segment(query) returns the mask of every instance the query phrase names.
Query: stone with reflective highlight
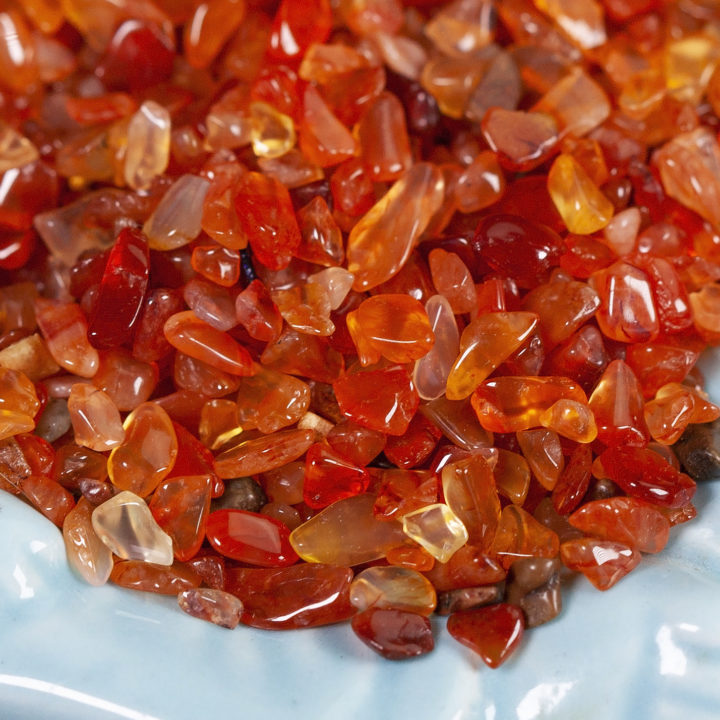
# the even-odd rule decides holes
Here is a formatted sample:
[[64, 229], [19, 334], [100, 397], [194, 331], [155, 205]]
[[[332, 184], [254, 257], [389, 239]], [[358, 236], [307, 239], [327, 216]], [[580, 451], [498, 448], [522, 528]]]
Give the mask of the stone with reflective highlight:
[[487, 607], [455, 613], [448, 619], [448, 632], [459, 642], [476, 652], [489, 667], [496, 668], [506, 661], [519, 645], [523, 636], [525, 624], [522, 609], [513, 605], [501, 603]]
[[435, 647], [429, 618], [419, 614], [398, 609], [371, 607], [352, 617], [352, 628], [356, 636], [369, 647], [384, 658], [392, 660], [400, 660], [425, 654]]
[[108, 473], [111, 481], [118, 489], [131, 491], [142, 497], [148, 496], [168, 474], [174, 465], [178, 448], [177, 438], [170, 418], [161, 406], [153, 402], [148, 402], [141, 405], [128, 415], [123, 425], [125, 436], [123, 443], [113, 449], [108, 459]]
[[241, 510], [223, 509], [212, 512], [207, 519], [206, 534], [208, 540], [215, 550], [224, 556], [243, 563], [265, 567], [284, 567], [293, 564], [299, 559], [289, 543], [289, 530], [284, 524], [268, 516]]
[[203, 203], [210, 186], [206, 179], [192, 175], [183, 175], [174, 182], [164, 195], [153, 213], [144, 225], [143, 229], [148, 238], [150, 248], [156, 250], [171, 250], [188, 244], [198, 236], [201, 230]]
[[702, 127], [688, 132], [679, 134], [658, 150], [653, 157], [653, 162], [659, 170], [665, 192], [709, 221], [716, 226], [720, 224], [720, 175], [718, 168], [720, 161], [720, 146], [715, 135], [708, 128]]
[[405, 537], [399, 524], [389, 522], [377, 519], [373, 511], [375, 496], [371, 494], [362, 494], [340, 500], [329, 506], [293, 531], [290, 537], [290, 541], [294, 549], [301, 558], [307, 562], [349, 566], [358, 565], [384, 557], [389, 549], [403, 544]]
[[570, 232], [582, 235], [589, 235], [605, 227], [611, 221], [614, 211], [612, 203], [607, 199], [582, 167], [571, 155], [561, 154], [554, 162], [548, 176], [548, 189], [555, 205]]
[[257, 260], [270, 269], [277, 270], [287, 267], [293, 254], [300, 244], [301, 236], [297, 221], [289, 194], [284, 185], [272, 178], [256, 172], [248, 172], [240, 177], [235, 187], [235, 206], [242, 231], [247, 237]]
[[434, 295], [427, 300], [425, 308], [430, 324], [431, 331], [435, 339], [434, 344], [425, 355], [416, 361], [413, 376], [413, 380], [420, 398], [424, 400], [435, 400], [445, 395], [448, 376], [459, 352], [459, 335], [457, 325], [451, 305], [443, 295]]
[[265, 434], [272, 433], [294, 424], [307, 412], [310, 402], [310, 387], [300, 379], [257, 365], [255, 374], [238, 380], [237, 415], [239, 423], [244, 430], [258, 429]]
[[429, 163], [418, 163], [401, 176], [390, 189], [353, 228], [348, 239], [346, 251], [348, 262], [347, 270], [355, 276], [354, 289], [358, 291], [368, 290], [386, 281], [395, 275], [406, 262], [416, 242], [443, 201], [444, 182], [439, 169]]
[[250, 375], [253, 371], [253, 363], [249, 352], [229, 335], [200, 320], [192, 311], [183, 311], [170, 316], [164, 324], [163, 333], [170, 344], [177, 349], [220, 370], [236, 375]]
[[527, 557], [554, 557], [558, 554], [559, 540], [557, 534], [539, 523], [526, 511], [514, 505], [508, 505], [502, 511], [497, 532], [490, 550], [491, 556], [496, 556], [499, 561], [507, 570], [516, 560]]
[[534, 429], [517, 432], [517, 439], [521, 449], [535, 477], [545, 489], [552, 490], [564, 468], [564, 458], [560, 438], [553, 430]]
[[670, 524], [661, 511], [650, 504], [632, 497], [614, 497], [601, 500], [595, 500], [584, 504], [569, 517], [569, 522], [574, 526], [588, 535], [618, 542], [631, 546], [642, 552], [653, 553], [660, 552], [666, 544], [669, 536]]
[[346, 375], [334, 382], [333, 387], [338, 403], [343, 414], [355, 422], [371, 429], [393, 435], [402, 435], [406, 430], [419, 405], [419, 398], [408, 372], [402, 366], [397, 365], [378, 370], [361, 371]]
[[583, 443], [590, 443], [596, 439], [598, 431], [591, 408], [586, 404], [568, 399], [560, 399], [544, 412], [540, 417], [540, 423], [545, 427], [573, 441]]
[[695, 496], [696, 484], [690, 477], [676, 469], [662, 456], [649, 448], [625, 446], [615, 446], [607, 449], [599, 455], [596, 461], [602, 470], [604, 476], [616, 483], [620, 488], [632, 496], [661, 507], [678, 508], [687, 504]]
[[391, 362], [401, 364], [415, 361], [426, 355], [434, 343], [434, 339], [427, 314], [421, 303], [412, 297], [405, 295], [386, 293], [368, 298], [361, 303], [357, 310], [352, 311], [356, 324], [348, 327], [353, 338], [356, 333], [362, 337], [358, 344], [368, 344], [373, 352], [383, 356]]
[[211, 478], [207, 475], [178, 476], [167, 479], [157, 487], [149, 504], [153, 516], [160, 526], [172, 539], [175, 558], [180, 561], [190, 560], [196, 555], [203, 543], [207, 518], [210, 506]]
[[599, 590], [606, 590], [610, 588], [637, 566], [641, 559], [640, 552], [624, 544], [608, 540], [602, 540], [591, 538], [579, 538], [562, 543], [560, 547], [560, 553], [563, 563], [570, 569], [584, 574], [591, 583]]
[[621, 445], [645, 446], [649, 439], [649, 432], [644, 418], [642, 393], [639, 383], [632, 370], [624, 361], [618, 359], [611, 362], [607, 367], [589, 398], [588, 403], [596, 423], [599, 440], [609, 447]]
[[240, 599], [244, 607], [241, 619], [243, 624], [262, 629], [284, 630], [325, 625], [346, 620], [356, 612], [349, 600], [349, 589], [353, 576], [352, 569], [317, 563], [307, 563], [284, 568], [228, 568], [225, 589]]
[[305, 476], [303, 487], [303, 500], [310, 507], [314, 509], [321, 509], [341, 499], [364, 493], [367, 489], [370, 479], [367, 469], [355, 465], [323, 443], [316, 443], [309, 448], [306, 455]]
[[361, 612], [371, 607], [393, 609], [429, 616], [434, 610], [436, 605], [436, 592], [430, 582], [419, 572], [406, 568], [389, 566], [385, 567], [378, 566], [365, 569], [356, 576], [350, 587], [350, 602]]
[[607, 337], [621, 342], [640, 343], [649, 343], [657, 339], [660, 330], [658, 313], [648, 274], [641, 269], [627, 262], [620, 261], [607, 268], [593, 273], [589, 280], [589, 284], [598, 294], [600, 302], [596, 315], [600, 328]]
[[468, 540], [468, 532], [463, 523], [447, 504], [435, 503], [403, 515], [403, 530], [407, 536], [414, 540], [424, 548], [441, 563], [447, 562]]
[[169, 160], [171, 120], [168, 110], [153, 100], [145, 101], [131, 119], [127, 131], [127, 148], [124, 166], [124, 179], [130, 187], [136, 190], [146, 190], [155, 178], [166, 170]]
[[475, 391], [471, 401], [482, 426], [492, 432], [515, 432], [532, 428], [541, 425], [540, 416], [560, 399], [570, 399], [584, 404], [588, 401], [581, 387], [567, 378], [550, 376], [536, 377], [532, 376], [520, 377], [507, 376], [483, 382]]
[[147, 240], [141, 232], [135, 229], [125, 228], [118, 235], [110, 251], [92, 311], [89, 316], [88, 337], [95, 347], [102, 349], [119, 346], [127, 343], [131, 340], [134, 328], [139, 318], [149, 279], [149, 254]]
[[121, 558], [168, 566], [173, 563], [172, 539], [158, 525], [144, 500], [131, 492], [123, 491], [95, 508], [92, 514], [92, 526], [97, 535], [114, 554]]
[[58, 527], [62, 527], [65, 518], [75, 505], [75, 501], [71, 493], [55, 480], [45, 475], [31, 475], [20, 480], [20, 488], [27, 499], [33, 506]]
[[91, 518], [94, 508], [85, 498], [81, 498], [73, 509], [66, 515], [62, 528], [64, 541], [68, 560], [72, 568], [89, 584], [99, 586], [107, 582], [113, 567], [112, 553], [109, 547], [101, 541], [93, 527]]
[[314, 431], [305, 429], [288, 429], [242, 442], [218, 455], [215, 460], [214, 468], [219, 477], [224, 479], [259, 474], [280, 467], [304, 454], [314, 441]]
[[537, 324], [538, 318], [535, 313], [515, 312], [502, 312], [481, 314], [465, 328], [460, 339], [460, 353], [448, 375], [446, 396], [450, 400], [460, 400], [469, 396], [498, 366], [515, 352], [529, 336]]
[[447, 504], [462, 522], [468, 532], [468, 542], [485, 550], [489, 549], [498, 526], [501, 509], [492, 469], [486, 460], [480, 455], [475, 455], [465, 460], [460, 460], [446, 465], [442, 470], [442, 480], [443, 496]]
[[116, 406], [107, 394], [90, 384], [82, 383], [77, 383], [72, 386], [67, 405], [75, 436], [75, 443], [100, 452], [109, 450], [121, 444], [125, 438], [125, 431], [121, 422], [119, 412]]
[[93, 377], [98, 368], [99, 358], [97, 351], [89, 343], [87, 333], [88, 329], [86, 318], [79, 306], [73, 303], [62, 303], [37, 297], [35, 304], [37, 322], [51, 355], [61, 367], [70, 372], [83, 377]]

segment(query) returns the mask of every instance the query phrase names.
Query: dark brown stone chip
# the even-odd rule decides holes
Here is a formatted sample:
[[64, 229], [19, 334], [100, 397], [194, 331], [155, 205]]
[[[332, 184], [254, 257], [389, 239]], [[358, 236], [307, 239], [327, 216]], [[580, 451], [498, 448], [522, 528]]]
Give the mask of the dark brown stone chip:
[[677, 442], [673, 445], [673, 449], [686, 472], [697, 482], [702, 482], [720, 477], [720, 419], [711, 423], [690, 425]]
[[268, 501], [266, 494], [260, 485], [254, 479], [247, 477], [225, 480], [225, 491], [221, 497], [212, 501], [211, 510], [213, 511], [223, 509], [238, 509], [258, 513]]
[[473, 609], [503, 601], [504, 592], [504, 582], [490, 585], [468, 588], [457, 589], [438, 593], [437, 606], [435, 612], [439, 615], [445, 616], [460, 611]]

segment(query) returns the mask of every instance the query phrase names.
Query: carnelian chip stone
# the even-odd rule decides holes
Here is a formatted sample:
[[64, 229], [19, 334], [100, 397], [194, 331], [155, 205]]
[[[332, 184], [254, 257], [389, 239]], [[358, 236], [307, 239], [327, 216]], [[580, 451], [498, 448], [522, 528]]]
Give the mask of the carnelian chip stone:
[[83, 581], [176, 596], [181, 610], [227, 628], [295, 629], [349, 620], [354, 635], [385, 659], [423, 656], [435, 646], [430, 614], [449, 614], [448, 631], [494, 668], [508, 660], [529, 628], [556, 617], [567, 575], [580, 572], [599, 590], [608, 590], [705, 508], [692, 502], [705, 473], [689, 455], [696, 445], [716, 457], [707, 425], [720, 419], [696, 363], [706, 348], [720, 344], [720, 7], [716, 1], [644, 0], [201, 0], [10, 0], [0, 12], [0, 490], [15, 494], [62, 528], [68, 561]]

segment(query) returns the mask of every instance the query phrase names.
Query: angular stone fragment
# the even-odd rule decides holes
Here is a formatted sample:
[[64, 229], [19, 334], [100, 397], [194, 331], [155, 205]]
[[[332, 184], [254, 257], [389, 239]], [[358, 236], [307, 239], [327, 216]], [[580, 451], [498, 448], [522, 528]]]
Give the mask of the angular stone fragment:
[[96, 508], [92, 515], [92, 527], [102, 541], [120, 558], [170, 566], [173, 562], [172, 540], [157, 524], [144, 500], [131, 492], [123, 491]]
[[181, 609], [188, 614], [226, 628], [233, 629], [239, 624], [243, 608], [242, 601], [231, 594], [219, 589], [207, 588], [196, 588], [183, 591], [178, 594], [178, 603]]
[[249, 477], [225, 479], [225, 493], [211, 503], [211, 511], [223, 509], [235, 509], [258, 513], [267, 502], [268, 498], [263, 489], [255, 480]]

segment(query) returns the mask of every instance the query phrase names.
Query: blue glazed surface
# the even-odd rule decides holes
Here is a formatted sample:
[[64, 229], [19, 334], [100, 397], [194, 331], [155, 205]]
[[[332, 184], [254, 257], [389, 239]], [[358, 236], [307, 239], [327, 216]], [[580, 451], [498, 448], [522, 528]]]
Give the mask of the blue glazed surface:
[[[171, 599], [109, 587], [91, 588], [75, 577], [66, 565], [60, 532], [40, 515], [12, 496], [0, 493], [0, 714], [1, 720], [110, 720], [114, 718], [192, 720], [233, 717], [249, 720], [272, 718], [334, 719], [361, 717], [449, 720], [636, 720], [640, 718], [718, 720], [720, 710], [720, 481], [700, 486], [696, 497], [699, 519], [673, 531], [671, 542], [659, 557], [646, 556], [640, 566], [611, 590], [601, 594], [580, 577], [564, 592], [564, 611], [557, 620], [527, 633], [522, 648], [501, 668], [493, 671], [451, 638], [437, 620], [436, 650], [428, 656], [400, 664], [382, 660], [354, 638], [348, 625], [285, 633], [264, 632], [242, 627], [228, 631], [183, 615]], [[720, 353], [716, 352], [703, 360], [712, 398], [720, 399]]]

